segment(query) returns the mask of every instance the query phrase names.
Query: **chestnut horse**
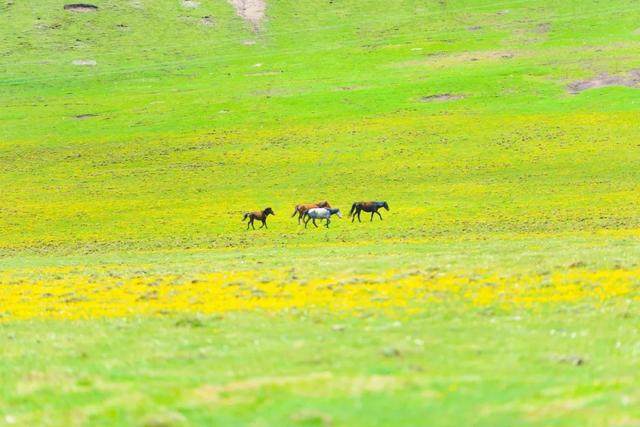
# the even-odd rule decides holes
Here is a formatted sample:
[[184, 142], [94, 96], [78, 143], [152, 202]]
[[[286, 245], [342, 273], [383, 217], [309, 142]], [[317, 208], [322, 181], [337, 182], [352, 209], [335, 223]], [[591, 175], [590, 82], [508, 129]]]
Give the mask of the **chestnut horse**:
[[271, 207], [267, 207], [267, 208], [261, 211], [249, 212], [245, 213], [242, 220], [245, 221], [248, 217], [249, 221], [247, 224], [247, 231], [250, 225], [255, 231], [254, 220], [258, 220], [262, 222], [262, 226], [259, 228], [268, 228], [266, 222], [268, 215], [275, 215]]
[[300, 224], [302, 219], [304, 216], [306, 211], [310, 209], [317, 208], [329, 208], [331, 207], [328, 201], [324, 200], [326, 201], [321, 201], [317, 203], [303, 204], [296, 205], [294, 212], [291, 217], [297, 216], [295, 215], [298, 214], [298, 224]]
[[380, 208], [385, 208], [388, 212], [389, 207], [386, 201], [370, 201], [368, 202], [357, 202], [353, 203], [350, 211], [349, 216], [352, 216], [352, 223], [355, 219], [357, 215], [359, 222], [361, 222], [360, 216], [362, 211], [369, 212], [371, 213], [371, 222], [373, 219], [374, 214], [377, 214], [382, 221], [382, 217], [379, 211]]

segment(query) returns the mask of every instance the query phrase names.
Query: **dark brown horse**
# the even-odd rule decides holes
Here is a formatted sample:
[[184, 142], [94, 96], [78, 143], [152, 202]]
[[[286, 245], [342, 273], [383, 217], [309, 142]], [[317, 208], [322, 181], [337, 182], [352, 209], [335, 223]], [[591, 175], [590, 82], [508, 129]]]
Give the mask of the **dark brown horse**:
[[355, 219], [357, 215], [359, 222], [361, 222], [360, 216], [362, 211], [371, 213], [371, 222], [373, 219], [374, 214], [377, 214], [382, 221], [382, 217], [379, 211], [380, 208], [385, 208], [388, 212], [389, 207], [386, 201], [369, 201], [367, 202], [357, 202], [353, 203], [349, 214], [352, 218], [352, 223]]
[[325, 200], [326, 201], [321, 201], [317, 203], [302, 204], [296, 205], [294, 212], [291, 217], [297, 216], [295, 215], [298, 214], [298, 224], [300, 224], [302, 219], [307, 211], [314, 208], [331, 208], [329, 202]]
[[268, 207], [261, 211], [249, 212], [245, 213], [242, 220], [250, 219], [247, 225], [247, 231], [250, 225], [255, 231], [254, 220], [258, 220], [262, 222], [262, 226], [259, 228], [268, 228], [266, 222], [268, 215], [275, 215], [272, 208]]

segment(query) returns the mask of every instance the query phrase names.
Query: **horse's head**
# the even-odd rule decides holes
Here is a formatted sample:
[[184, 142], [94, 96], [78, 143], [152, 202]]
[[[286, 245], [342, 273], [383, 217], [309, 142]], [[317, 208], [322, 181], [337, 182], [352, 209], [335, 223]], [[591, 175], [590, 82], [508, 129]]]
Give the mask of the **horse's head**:
[[321, 208], [329, 208], [331, 207], [328, 201], [324, 200], [317, 203], [317, 206]]
[[267, 207], [263, 212], [265, 215], [266, 216], [271, 215], [269, 214], [274, 215], [275, 215], [275, 214], [272, 209], [271, 207]]
[[388, 211], [389, 211], [389, 207], [387, 202], [385, 201], [384, 200], [382, 207], [383, 207]]
[[340, 218], [342, 218], [342, 215], [340, 209], [334, 209], [336, 210], [332, 210], [331, 213], [335, 214]]

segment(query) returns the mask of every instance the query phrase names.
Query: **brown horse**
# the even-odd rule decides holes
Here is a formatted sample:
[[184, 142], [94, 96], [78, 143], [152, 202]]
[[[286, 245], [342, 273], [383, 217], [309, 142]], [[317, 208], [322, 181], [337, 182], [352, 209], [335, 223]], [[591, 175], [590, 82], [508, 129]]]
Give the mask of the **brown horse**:
[[295, 215], [298, 214], [298, 224], [300, 224], [302, 219], [304, 215], [309, 209], [318, 208], [331, 208], [329, 202], [325, 200], [314, 204], [313, 203], [307, 204], [302, 204], [296, 205], [294, 212], [291, 217], [297, 216]]
[[349, 214], [352, 218], [352, 223], [355, 219], [357, 215], [359, 222], [361, 222], [360, 216], [362, 211], [369, 212], [371, 213], [371, 222], [373, 219], [374, 214], [377, 214], [382, 221], [382, 217], [378, 210], [381, 208], [385, 208], [388, 212], [389, 207], [386, 201], [371, 201], [367, 202], [357, 202], [353, 203]]
[[267, 207], [267, 208], [261, 211], [249, 212], [245, 213], [242, 220], [246, 220], [248, 217], [249, 221], [247, 224], [247, 231], [250, 225], [255, 231], [254, 220], [258, 220], [262, 222], [262, 226], [259, 228], [268, 228], [266, 222], [268, 215], [275, 215], [271, 207]]

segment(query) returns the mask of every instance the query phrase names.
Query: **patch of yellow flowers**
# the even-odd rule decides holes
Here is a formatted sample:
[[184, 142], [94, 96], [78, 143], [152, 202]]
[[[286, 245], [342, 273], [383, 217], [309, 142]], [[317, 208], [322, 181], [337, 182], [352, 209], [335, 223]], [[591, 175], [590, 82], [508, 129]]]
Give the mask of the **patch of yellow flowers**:
[[341, 275], [329, 278], [300, 278], [288, 271], [248, 272], [216, 272], [192, 278], [176, 275], [144, 275], [124, 277], [112, 274], [90, 275], [67, 271], [47, 271], [38, 279], [17, 278], [9, 274], [0, 275], [0, 321], [24, 319], [84, 319], [104, 317], [143, 316], [188, 313], [222, 313], [230, 311], [262, 310], [275, 312], [290, 309], [321, 309], [349, 313], [370, 309], [392, 309], [401, 308], [412, 311], [426, 309], [433, 304], [456, 302], [479, 307], [488, 306], [510, 307], [562, 302], [567, 303], [586, 301], [598, 303], [621, 297], [637, 300], [640, 281], [640, 270], [602, 270], [570, 269], [558, 272], [535, 274], [498, 275], [487, 272], [457, 274], [434, 271], [390, 271], [375, 275]]

